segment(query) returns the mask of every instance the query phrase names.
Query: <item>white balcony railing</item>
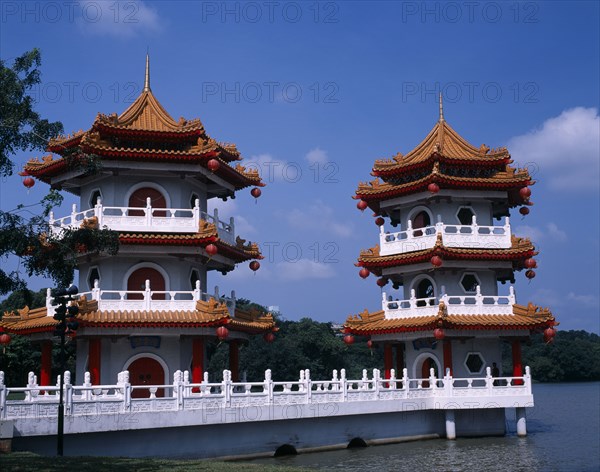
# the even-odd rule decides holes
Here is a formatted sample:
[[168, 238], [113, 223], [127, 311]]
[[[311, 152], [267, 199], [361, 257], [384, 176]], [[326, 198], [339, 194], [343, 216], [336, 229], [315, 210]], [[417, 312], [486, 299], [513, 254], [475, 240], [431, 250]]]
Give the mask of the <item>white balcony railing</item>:
[[[72, 385], [69, 371], [64, 374], [64, 412], [67, 417], [94, 417], [94, 421], [86, 421], [91, 431], [98, 431], [100, 417], [105, 416], [114, 422], [114, 415], [159, 412], [162, 426], [167, 427], [178, 418], [167, 412], [213, 410], [217, 408], [228, 408], [322, 404], [339, 405], [353, 403], [352, 414], [373, 414], [373, 405], [386, 400], [394, 401], [387, 407], [391, 413], [403, 410], [396, 402], [406, 400], [411, 401], [408, 409], [439, 409], [445, 402], [452, 409], [473, 409], [481, 399], [480, 407], [530, 406], [533, 401], [529, 366], [525, 368], [525, 375], [518, 377], [493, 377], [488, 366], [485, 377], [473, 378], [453, 378], [448, 371], [443, 377], [437, 378], [432, 368], [428, 378], [409, 378], [407, 369], [403, 369], [402, 376], [398, 378], [392, 368], [389, 379], [382, 378], [380, 371], [375, 368], [370, 379], [365, 368], [361, 379], [347, 380], [345, 370], [334, 371], [331, 380], [312, 380], [308, 369], [300, 371], [299, 379], [294, 381], [274, 381], [268, 369], [262, 382], [233, 382], [230, 371], [224, 370], [222, 381], [209, 382], [208, 372], [201, 383], [191, 383], [188, 371], [176, 370], [172, 384], [160, 385], [131, 385], [128, 371], [119, 372], [116, 385], [91, 385], [89, 372], [85, 374], [83, 385]], [[21, 423], [21, 434], [40, 434], [40, 418], [56, 418], [58, 409], [59, 380], [56, 386], [39, 386], [34, 372], [29, 373], [27, 387], [7, 387], [4, 383], [4, 373], [0, 371], [0, 419], [24, 420], [30, 423]], [[138, 422], [128, 415], [129, 424], [133, 425]], [[414, 403], [415, 399], [423, 400], [421, 407]], [[243, 415], [232, 415], [227, 418], [243, 418]], [[140, 422], [140, 428], [147, 427], [147, 423]], [[54, 435], [56, 426], [52, 425]]]
[[[198, 300], [208, 301], [211, 297], [226, 304], [232, 317], [234, 314], [236, 302], [235, 291], [231, 291], [230, 298], [219, 294], [219, 286], [215, 286], [215, 294], [209, 294], [201, 291], [199, 281], [196, 282], [196, 288], [192, 291], [152, 291], [150, 285], [150, 281], [146, 280], [144, 290], [137, 291], [117, 290], [102, 290], [96, 281], [92, 291], [79, 293], [78, 297], [84, 296], [89, 300], [94, 300], [98, 302], [98, 310], [105, 311], [194, 311]], [[53, 300], [50, 289], [48, 289], [46, 298], [47, 316], [54, 316]]]
[[509, 286], [509, 295], [501, 296], [482, 295], [479, 286], [477, 286], [475, 295], [449, 295], [445, 293], [445, 287], [441, 286], [441, 291], [443, 295], [439, 297], [421, 298], [415, 298], [415, 291], [411, 289], [411, 298], [404, 300], [393, 300], [383, 291], [382, 296], [382, 307], [386, 319], [410, 318], [437, 315], [439, 308], [439, 302], [443, 301], [446, 305], [448, 314], [467, 315], [513, 315], [513, 305], [517, 302], [513, 286]]
[[73, 205], [71, 214], [56, 220], [51, 212], [49, 224], [51, 231], [54, 235], [59, 235], [63, 229], [76, 229], [80, 228], [85, 219], [96, 217], [100, 228], [106, 228], [114, 231], [176, 233], [198, 233], [200, 220], [204, 220], [216, 225], [219, 237], [230, 244], [234, 244], [235, 239], [233, 218], [227, 223], [219, 219], [217, 208], [212, 215], [200, 210], [200, 201], [196, 198], [194, 207], [190, 209], [158, 208], [151, 207], [151, 199], [148, 197], [146, 207], [113, 207], [103, 206], [100, 198], [94, 208], [83, 211], [77, 211], [77, 205]]
[[414, 229], [410, 220], [408, 222], [408, 229], [393, 233], [385, 232], [384, 225], [380, 226], [380, 254], [383, 256], [410, 252], [432, 248], [435, 244], [439, 233], [441, 234], [443, 244], [447, 247], [490, 248], [511, 248], [511, 232], [509, 218], [506, 216], [504, 226], [479, 226], [474, 215], [471, 225], [454, 225], [441, 223], [441, 216], [438, 216], [438, 223], [432, 226]]

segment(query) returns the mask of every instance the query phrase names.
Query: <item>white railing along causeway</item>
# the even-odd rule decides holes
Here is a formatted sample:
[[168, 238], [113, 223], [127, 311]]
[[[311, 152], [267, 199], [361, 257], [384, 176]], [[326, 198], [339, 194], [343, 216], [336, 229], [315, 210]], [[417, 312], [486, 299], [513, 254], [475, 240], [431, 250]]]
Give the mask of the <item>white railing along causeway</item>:
[[432, 226], [414, 229], [410, 220], [408, 222], [408, 229], [392, 233], [385, 232], [384, 225], [380, 226], [380, 254], [383, 256], [410, 252], [432, 248], [435, 244], [439, 233], [441, 234], [443, 244], [447, 247], [492, 248], [511, 248], [511, 232], [509, 218], [506, 216], [504, 226], [479, 226], [474, 215], [471, 225], [461, 225], [445, 224], [440, 221], [442, 217], [438, 216], [438, 223]]
[[[213, 294], [202, 292], [200, 285], [200, 281], [196, 281], [195, 289], [191, 291], [152, 291], [150, 285], [150, 280], [145, 280], [145, 289], [138, 291], [116, 290], [102, 290], [96, 280], [92, 291], [79, 293], [78, 297], [84, 296], [89, 300], [94, 300], [98, 302], [98, 310], [107, 311], [194, 311], [196, 307], [196, 302], [200, 300], [207, 301], [211, 298], [226, 303], [231, 316], [234, 315], [236, 303], [235, 291], [231, 291], [230, 297], [219, 294], [219, 287], [215, 285], [215, 290]], [[53, 298], [51, 294], [51, 289], [47, 289], [46, 305], [48, 317], [54, 315]]]
[[71, 214], [55, 220], [53, 212], [50, 216], [49, 225], [53, 234], [59, 235], [63, 229], [79, 229], [85, 219], [97, 217], [99, 227], [117, 231], [176, 233], [198, 233], [200, 219], [215, 224], [220, 238], [232, 245], [235, 241], [234, 221], [231, 217], [229, 223], [219, 220], [217, 208], [212, 215], [200, 210], [200, 201], [196, 198], [194, 207], [190, 209], [162, 208], [155, 208], [151, 206], [151, 199], [147, 198], [146, 207], [111, 207], [103, 206], [100, 198], [92, 210], [77, 211], [77, 205], [73, 205]]
[[414, 288], [411, 292], [411, 298], [404, 300], [393, 300], [383, 291], [382, 296], [382, 307], [386, 319], [408, 318], [424, 316], [436, 316], [439, 309], [439, 302], [444, 302], [448, 314], [467, 315], [513, 315], [513, 306], [516, 302], [514, 287], [509, 286], [509, 295], [499, 296], [481, 295], [480, 286], [476, 286], [476, 295], [449, 295], [445, 293], [445, 287], [441, 286], [441, 291], [443, 295], [439, 297], [416, 298]]
[[[403, 369], [402, 377], [397, 378], [393, 369], [389, 379], [382, 378], [380, 371], [375, 368], [370, 379], [364, 369], [362, 379], [354, 380], [347, 379], [345, 370], [334, 371], [330, 380], [311, 380], [310, 370], [302, 370], [298, 380], [289, 382], [272, 381], [270, 370], [266, 370], [264, 380], [259, 382], [232, 382], [230, 371], [224, 370], [222, 382], [210, 382], [206, 372], [202, 383], [190, 383], [189, 372], [175, 371], [172, 385], [131, 385], [128, 371], [119, 372], [116, 385], [91, 385], [89, 372], [85, 374], [84, 383], [80, 386], [72, 385], [68, 370], [64, 376], [64, 407], [66, 416], [109, 415], [125, 413], [197, 410], [219, 407], [231, 408], [252, 406], [320, 404], [327, 403], [378, 402], [384, 400], [425, 399], [442, 399], [479, 398], [490, 404], [499, 399], [507, 399], [532, 395], [530, 370], [527, 366], [523, 377], [506, 377], [492, 378], [489, 366], [483, 378], [453, 378], [447, 370], [445, 377], [437, 378], [432, 368], [427, 379], [408, 379], [407, 369]], [[0, 419], [21, 419], [57, 416], [59, 386], [38, 386], [36, 376], [30, 371], [27, 386], [22, 388], [8, 387], [4, 384], [4, 373], [0, 371]], [[8, 394], [23, 396], [20, 400], [8, 399]], [[473, 408], [473, 404], [468, 401], [466, 408]]]

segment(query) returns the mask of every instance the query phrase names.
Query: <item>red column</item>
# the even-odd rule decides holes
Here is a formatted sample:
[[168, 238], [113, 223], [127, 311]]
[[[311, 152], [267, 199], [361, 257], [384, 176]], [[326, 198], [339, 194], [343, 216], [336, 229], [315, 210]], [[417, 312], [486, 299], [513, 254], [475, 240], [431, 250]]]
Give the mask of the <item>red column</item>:
[[40, 380], [39, 385], [43, 386], [47, 386], [51, 384], [51, 376], [52, 354], [52, 341], [42, 341], [41, 346], [41, 363]]
[[450, 369], [450, 375], [454, 374], [453, 373], [452, 360], [452, 349], [451, 340], [447, 339], [444, 339], [443, 344], [443, 352], [444, 366], [444, 370], [443, 375], [445, 375], [447, 369]]
[[[204, 355], [204, 339], [200, 337], [193, 339], [192, 350], [192, 383], [200, 383], [203, 381]], [[194, 389], [194, 391], [198, 391], [198, 389]]]
[[232, 381], [239, 382], [239, 344], [237, 340], [233, 340], [229, 342], [229, 369], [231, 372]]
[[391, 370], [393, 367], [393, 360], [392, 345], [388, 343], [384, 343], [384, 378], [388, 380], [391, 376]]
[[402, 374], [404, 366], [404, 359], [403, 344], [397, 344], [396, 347], [396, 374], [397, 378], [402, 377]]
[[88, 370], [90, 374], [90, 381], [92, 385], [101, 385], [101, 338], [90, 338], [88, 342], [89, 343], [88, 350]]
[[[513, 340], [512, 345], [512, 351], [513, 373], [513, 377], [521, 377], [523, 374], [522, 362], [521, 353], [521, 345], [519, 340]], [[513, 382], [514, 385], [522, 385], [523, 381], [519, 379]]]

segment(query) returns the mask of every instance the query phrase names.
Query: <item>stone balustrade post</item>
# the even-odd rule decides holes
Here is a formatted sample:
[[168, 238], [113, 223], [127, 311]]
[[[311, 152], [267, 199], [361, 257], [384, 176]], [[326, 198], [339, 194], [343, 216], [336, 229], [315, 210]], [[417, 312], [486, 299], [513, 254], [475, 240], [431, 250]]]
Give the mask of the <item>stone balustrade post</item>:
[[189, 396], [191, 392], [191, 388], [189, 387], [190, 383], [190, 374], [188, 370], [183, 371], [183, 383], [184, 387], [183, 392], [185, 397]]
[[66, 417], [72, 413], [73, 399], [73, 386], [71, 383], [71, 375], [70, 371], [65, 371], [64, 374], [64, 413]]
[[382, 310], [386, 311], [388, 309], [387, 302], [387, 294], [384, 290], [384, 292], [382, 292]]
[[377, 369], [373, 369], [373, 390], [374, 390], [376, 394], [376, 398], [379, 398], [379, 393], [381, 388], [380, 379], [380, 371]]
[[360, 388], [363, 390], [367, 390], [368, 389], [369, 379], [368, 381], [367, 369], [363, 369], [362, 374], [362, 376]]
[[526, 389], [527, 394], [531, 395], [532, 393], [532, 387], [531, 378], [530, 367], [526, 365], [525, 370], [525, 374], [523, 377], [524, 381], [524, 385]]
[[509, 303], [510, 305], [514, 305], [516, 302], [516, 297], [515, 293], [514, 286], [511, 285], [509, 288]]
[[90, 373], [86, 371], [84, 374], [84, 381], [82, 385], [83, 388], [84, 386], [83, 395], [83, 399], [86, 401], [90, 401], [92, 397], [92, 392], [91, 388], [92, 386], [91, 381], [91, 377]]
[[402, 375], [403, 375], [402, 380], [402, 385], [405, 392], [405, 399], [408, 395], [408, 393], [410, 388], [408, 374], [408, 370], [407, 368], [403, 368]]
[[76, 220], [77, 208], [77, 204], [73, 204], [70, 218], [71, 218], [70, 225], [72, 228], [76, 228]]
[[416, 308], [416, 293], [414, 289], [411, 289], [409, 303], [411, 310]]
[[98, 301], [100, 300], [101, 292], [99, 285], [99, 280], [97, 279], [94, 280], [94, 285], [92, 289], [92, 300], [96, 300]]
[[151, 296], [151, 291], [150, 282], [148, 279], [145, 282], [144, 301], [145, 309], [148, 311], [152, 310], [151, 309], [151, 301], [152, 297]]
[[446, 368], [446, 369], [443, 381], [444, 388], [444, 392], [447, 397], [452, 397], [453, 395], [453, 378], [451, 374], [450, 368]]
[[333, 370], [332, 381], [332, 390], [335, 391], [339, 391], [339, 384], [338, 373], [337, 369], [335, 369]]
[[234, 217], [230, 217], [229, 225], [230, 229], [230, 233], [231, 233], [233, 239], [235, 236], [235, 226]]
[[409, 219], [407, 223], [407, 228], [406, 230], [408, 240], [413, 238], [413, 234], [412, 221]]
[[94, 207], [94, 216], [97, 218], [100, 229], [103, 225], [103, 209], [101, 197], [97, 197], [96, 203]]
[[433, 390], [435, 387], [437, 380], [437, 379], [435, 376], [435, 372], [433, 368], [430, 368], [429, 377], [429, 388]]
[[222, 390], [224, 394], [224, 407], [231, 407], [231, 372], [228, 370], [224, 370], [223, 373]]
[[[36, 390], [38, 386], [37, 383], [37, 377], [33, 372], [29, 372], [28, 374], [28, 378], [27, 389], [25, 396], [25, 401], [33, 401], [34, 399], [37, 395]], [[59, 377], [60, 380], [60, 374], [58, 377]], [[59, 385], [59, 383], [56, 384]]]
[[305, 373], [305, 389], [307, 401], [307, 403], [311, 403], [312, 393], [312, 382], [310, 376], [310, 370], [306, 368]]
[[126, 412], [131, 410], [131, 385], [129, 381], [129, 373], [126, 369], [126, 371], [121, 372], [121, 381], [120, 385], [122, 386], [123, 390], [123, 411]]
[[392, 368], [390, 371], [390, 381], [388, 385], [388, 388], [391, 389], [396, 389], [396, 384], [397, 386], [396, 379], [396, 370]]
[[196, 301], [201, 300], [202, 294], [201, 289], [200, 280], [196, 280], [195, 285], [195, 287], [193, 293], [193, 300]]
[[151, 228], [152, 224], [152, 212], [151, 199], [149, 196], [146, 200], [145, 216], [146, 220], [146, 226]]
[[483, 297], [481, 293], [481, 289], [480, 285], [477, 285], [476, 288], [475, 300], [477, 306], [482, 306], [483, 304]]
[[493, 380], [491, 372], [491, 367], [487, 366], [489, 367], [486, 367], [486, 375], [485, 379], [486, 383], [486, 389], [489, 396], [493, 395], [492, 391], [493, 385]]
[[208, 386], [209, 382], [209, 373], [204, 371], [203, 376], [203, 380], [200, 387], [200, 394], [204, 394], [208, 392], [210, 395], [210, 387]]
[[194, 227], [198, 228], [201, 217], [200, 205], [200, 201], [199, 199], [195, 199], [194, 201], [193, 214]]
[[347, 401], [347, 397], [348, 387], [346, 376], [346, 371], [345, 369], [341, 369], [340, 374], [340, 380], [341, 384], [343, 401], [345, 402]]

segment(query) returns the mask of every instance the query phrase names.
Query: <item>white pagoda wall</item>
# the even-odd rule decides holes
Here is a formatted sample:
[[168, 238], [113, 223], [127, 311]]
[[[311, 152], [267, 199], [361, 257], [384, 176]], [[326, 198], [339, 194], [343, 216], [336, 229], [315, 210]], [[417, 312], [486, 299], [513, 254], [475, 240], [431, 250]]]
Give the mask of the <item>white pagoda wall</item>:
[[426, 206], [412, 203], [400, 206], [400, 224], [402, 230], [406, 229], [408, 225], [409, 216], [412, 217], [421, 211], [426, 209], [429, 211], [432, 225], [436, 224], [438, 215], [442, 216], [442, 222], [446, 224], [461, 224], [456, 215], [460, 208], [467, 206], [471, 208], [476, 215], [478, 224], [484, 226], [493, 226], [492, 207], [489, 201], [475, 199], [468, 201], [461, 200], [448, 202], [445, 198], [439, 202], [433, 201], [429, 202]]
[[[471, 296], [475, 293], [466, 293], [460, 283], [462, 276], [466, 273], [471, 273], [476, 274], [481, 283], [481, 292], [485, 295], [496, 296], [498, 291], [495, 271], [477, 269], [473, 270], [467, 269], [461, 270], [437, 270], [433, 272], [417, 273], [406, 274], [404, 277], [404, 299], [409, 299], [411, 287], [416, 290], [416, 286], [421, 279], [426, 275], [435, 282], [436, 296], [440, 296], [441, 287], [444, 286], [448, 295], [458, 295]], [[468, 266], [468, 261], [466, 261], [464, 266]], [[413, 287], [414, 281], [418, 282]]]

